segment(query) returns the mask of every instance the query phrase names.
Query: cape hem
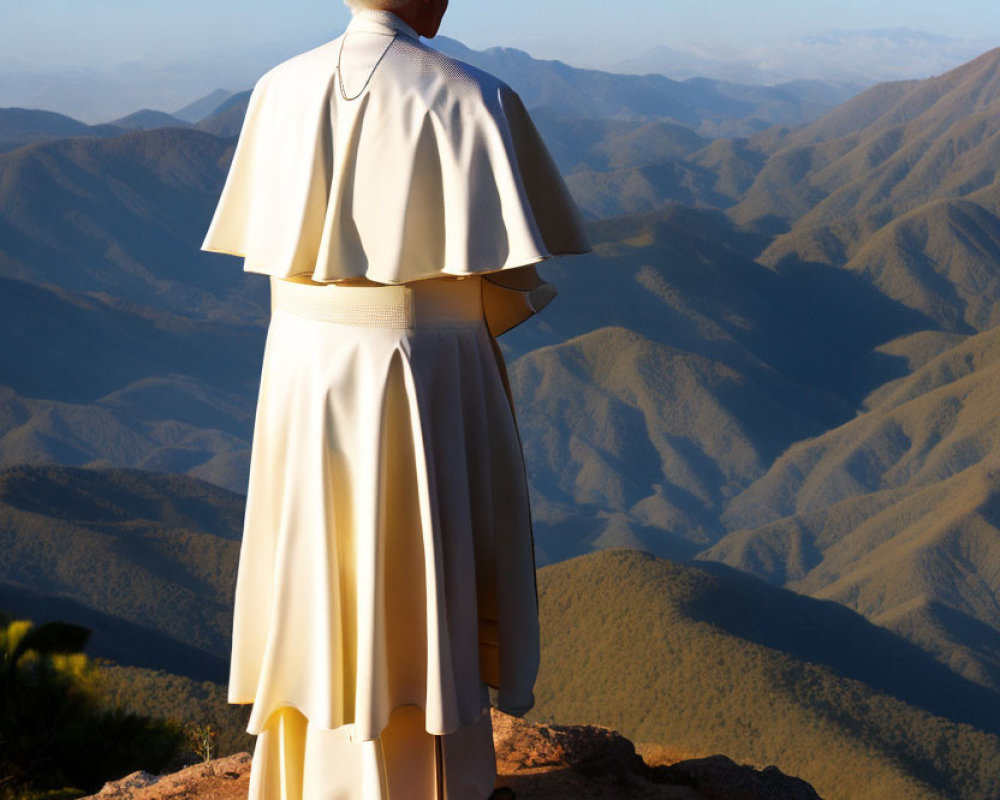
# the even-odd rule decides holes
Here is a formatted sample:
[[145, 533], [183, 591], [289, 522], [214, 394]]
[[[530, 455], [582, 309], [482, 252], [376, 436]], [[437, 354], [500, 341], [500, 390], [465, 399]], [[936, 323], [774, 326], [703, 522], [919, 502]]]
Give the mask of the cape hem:
[[[487, 274], [515, 269], [540, 263], [554, 257], [573, 255], [581, 255], [593, 252], [594, 247], [580, 250], [567, 250], [539, 255], [531, 259], [497, 267], [476, 268], [468, 270], [457, 270], [446, 268], [409, 277], [405, 280], [394, 280], [374, 277], [372, 273], [339, 276], [335, 278], [325, 279], [317, 278], [314, 272], [306, 271], [282, 274], [254, 266], [243, 265], [243, 272], [266, 275], [280, 278], [307, 277], [318, 283], [331, 283], [358, 278], [365, 278], [386, 285], [403, 285], [410, 282], [448, 276], [462, 277]], [[227, 249], [203, 246], [201, 250], [205, 251], [246, 258], [246, 254]]]

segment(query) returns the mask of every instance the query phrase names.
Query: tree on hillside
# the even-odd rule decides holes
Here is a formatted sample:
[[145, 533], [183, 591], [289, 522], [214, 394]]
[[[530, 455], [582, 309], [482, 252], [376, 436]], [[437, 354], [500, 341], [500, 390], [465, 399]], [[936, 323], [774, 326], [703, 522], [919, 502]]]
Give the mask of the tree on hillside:
[[96, 668], [83, 651], [91, 632], [88, 628], [61, 622], [49, 622], [36, 627], [31, 620], [16, 620], [0, 610], [0, 800], [20, 800], [69, 798], [98, 791], [104, 782], [140, 769], [156, 772], [177, 755], [184, 743], [184, 731], [175, 723], [127, 712], [120, 707], [104, 708]]

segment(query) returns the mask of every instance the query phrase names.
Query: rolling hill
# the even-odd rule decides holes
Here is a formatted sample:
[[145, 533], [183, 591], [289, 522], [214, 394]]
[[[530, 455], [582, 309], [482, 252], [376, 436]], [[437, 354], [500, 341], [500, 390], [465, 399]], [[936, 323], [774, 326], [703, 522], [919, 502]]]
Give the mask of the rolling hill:
[[124, 129], [111, 125], [88, 125], [64, 115], [48, 111], [16, 108], [0, 108], [0, 153], [26, 145], [66, 137], [90, 137], [103, 138], [120, 135]]
[[814, 439], [795, 444], [775, 462], [770, 475], [731, 503], [727, 515], [732, 525], [760, 524], [775, 518], [823, 507], [856, 495], [905, 486], [921, 486], [942, 480], [989, 459], [995, 448], [993, 439], [1000, 433], [995, 416], [1000, 413], [993, 396], [1000, 373], [1000, 329], [994, 329], [962, 341], [896, 383], [880, 390], [881, 401], [854, 419]]
[[670, 203], [679, 203], [693, 207], [725, 208], [735, 203], [735, 198], [728, 197], [715, 190], [719, 179], [713, 172], [682, 160], [671, 159], [641, 166], [602, 171], [580, 170], [567, 176], [566, 183], [584, 214], [593, 218], [602, 218], [644, 213], [659, 209]]
[[[808, 399], [813, 415], [829, 424], [845, 419], [869, 391], [892, 374], [860, 374], [856, 363], [884, 342], [933, 325], [926, 317], [885, 296], [866, 281], [844, 270], [809, 264], [775, 270], [753, 261], [768, 238], [733, 225], [722, 213], [673, 205], [653, 212], [597, 221], [590, 225], [595, 255], [549, 262], [541, 268], [561, 293], [539, 320], [500, 338], [512, 356], [605, 326], [618, 325], [675, 348], [711, 358], [741, 372], [757, 375], [771, 373], [828, 395], [826, 402], [815, 396]], [[786, 382], [780, 391], [791, 392]]]
[[229, 664], [226, 658], [192, 646], [180, 638], [162, 633], [144, 622], [129, 622], [114, 614], [97, 610], [82, 602], [63, 595], [27, 587], [24, 583], [0, 581], [0, 608], [19, 619], [71, 621], [92, 630], [85, 652], [94, 659], [106, 659], [115, 665], [112, 669], [127, 671], [161, 671], [171, 675], [175, 681], [188, 675], [211, 676], [216, 684], [227, 681]]
[[[952, 800], [995, 797], [1000, 787], [1000, 739], [997, 734], [996, 694], [963, 681], [914, 647], [835, 604], [802, 597], [762, 584], [737, 571], [680, 565], [633, 550], [606, 550], [540, 569], [539, 576], [543, 644], [543, 661], [530, 718], [571, 723], [585, 719], [612, 726], [635, 740], [726, 751], [736, 760], [776, 764], [810, 782], [824, 799], [863, 800], [889, 797]], [[970, 704], [959, 721], [941, 713], [954, 700]]]
[[113, 121], [110, 125], [126, 130], [145, 130], [169, 127], [188, 127], [190, 123], [183, 119], [163, 112], [151, 109], [143, 109]]
[[131, 305], [111, 297], [43, 287], [21, 281], [0, 278], [0, 334], [7, 344], [0, 356], [0, 466], [52, 462], [75, 466], [125, 466], [196, 475], [237, 490], [245, 490], [254, 402], [265, 330], [259, 325], [214, 322], [156, 308]]
[[[0, 471], [0, 545], [4, 552], [0, 591], [21, 614], [33, 616], [58, 612], [67, 621], [94, 626], [93, 654], [127, 658], [137, 666], [149, 667], [153, 652], [158, 655], [156, 666], [192, 677], [222, 680], [226, 674], [236, 566], [242, 529], [243, 498], [192, 478], [132, 471], [79, 469], [51, 466], [10, 468]], [[152, 644], [152, 653], [143, 653], [139, 644]]]
[[[91, 403], [68, 403], [20, 396], [7, 387], [0, 387], [0, 466], [53, 463], [94, 467], [131, 467], [196, 476], [236, 491], [245, 491], [249, 464], [249, 436], [253, 408], [242, 397], [225, 395], [185, 376], [169, 375], [138, 381]], [[224, 414], [231, 415], [218, 428], [212, 422]]]
[[189, 375], [197, 381], [235, 392], [256, 391], [264, 332], [255, 321], [231, 322], [200, 318], [191, 312], [168, 310], [167, 304], [143, 306], [108, 295], [47, 288], [30, 282], [0, 278], [0, 300], [6, 312], [0, 318], [0, 332], [8, 346], [0, 354], [0, 371], [3, 383], [28, 397], [72, 402], [93, 401], [139, 380], [171, 374]]
[[884, 294], [927, 316], [939, 329], [963, 333], [988, 330], [1000, 323], [1000, 272], [997, 267], [1000, 256], [1000, 220], [993, 211], [971, 199], [931, 201], [892, 221], [866, 239], [844, 267], [871, 282]]
[[533, 519], [540, 528], [536, 540], [541, 562], [556, 561], [589, 549], [611, 546], [636, 546], [657, 553], [690, 556], [696, 547], [716, 540], [723, 532], [717, 520], [723, 502], [758, 477], [787, 442], [814, 428], [816, 423], [753, 379], [710, 359], [654, 342], [624, 328], [608, 327], [524, 355], [512, 365], [511, 376], [534, 496]]
[[992, 183], [996, 169], [990, 163], [1000, 105], [1000, 82], [995, 75], [1000, 55], [999, 48], [936, 78], [876, 85], [786, 139], [770, 160], [734, 213], [743, 222], [771, 214], [807, 226], [833, 222], [858, 210], [865, 219], [899, 215], [935, 198], [967, 194]]
[[[658, 743], [684, 750], [726, 752], [739, 761], [774, 764], [811, 782], [824, 797], [865, 800], [889, 796], [910, 800], [990, 800], [1000, 786], [1000, 695], [962, 678], [907, 641], [834, 602], [811, 599], [718, 564], [685, 565], [632, 550], [609, 549], [539, 569], [543, 661], [530, 718], [565, 723], [587, 721], [617, 727], [638, 742]], [[0, 573], [0, 598], [13, 596], [19, 613], [41, 621], [54, 616], [96, 627], [91, 647], [105, 649], [119, 636], [135, 636], [131, 648], [118, 644], [112, 676], [120, 691], [165, 699], [198, 715], [221, 696], [205, 679], [225, 683], [216, 666], [225, 662], [242, 506], [241, 497], [192, 479], [137, 472], [51, 468], [17, 468], [0, 473], [0, 538], [7, 554]], [[152, 655], [166, 663], [151, 667]]]
[[776, 140], [746, 194], [729, 212], [735, 221], [782, 233], [761, 253], [761, 262], [773, 266], [789, 263], [816, 262], [849, 269], [875, 283], [886, 294], [931, 317], [936, 325], [960, 332], [982, 330], [994, 323], [987, 307], [995, 296], [991, 275], [996, 275], [995, 218], [1000, 208], [996, 169], [1000, 152], [1000, 48], [936, 78], [879, 85], [859, 95], [812, 124]]
[[105, 292], [131, 304], [164, 307], [179, 313], [261, 322], [266, 318], [266, 286], [248, 280], [225, 258], [198, 250], [218, 198], [232, 152], [232, 142], [199, 131], [167, 128], [148, 131], [138, 131], [109, 139], [60, 139], [0, 154], [0, 276], [79, 291]]
[[1000, 609], [996, 579], [1000, 557], [1000, 519], [997, 515], [1000, 413], [995, 401], [1000, 373], [1000, 328], [960, 340], [904, 377], [879, 389], [859, 417], [814, 439], [797, 443], [773, 463], [767, 474], [731, 500], [721, 520], [732, 532], [697, 557], [722, 561], [804, 594], [837, 600], [883, 626], [907, 636], [969, 679], [1000, 690]]

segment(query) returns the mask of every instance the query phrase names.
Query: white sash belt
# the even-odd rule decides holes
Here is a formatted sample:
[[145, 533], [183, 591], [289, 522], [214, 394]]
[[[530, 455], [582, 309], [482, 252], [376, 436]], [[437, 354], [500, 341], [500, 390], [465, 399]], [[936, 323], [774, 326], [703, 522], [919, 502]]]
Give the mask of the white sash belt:
[[321, 285], [271, 277], [271, 301], [272, 313], [279, 310], [298, 316], [320, 321], [366, 327], [393, 328], [411, 328], [469, 326], [484, 322], [483, 313], [481, 279], [478, 275], [460, 278], [431, 278], [398, 285], [354, 285], [333, 283]]

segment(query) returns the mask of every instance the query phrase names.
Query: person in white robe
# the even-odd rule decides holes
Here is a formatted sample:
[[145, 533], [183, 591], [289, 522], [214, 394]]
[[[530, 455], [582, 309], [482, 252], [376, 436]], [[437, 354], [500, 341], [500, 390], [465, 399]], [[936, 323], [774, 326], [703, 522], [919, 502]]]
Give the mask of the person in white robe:
[[271, 276], [272, 308], [255, 423], [245, 523], [235, 593], [229, 702], [253, 704], [247, 728], [256, 738], [249, 800], [363, 798], [481, 800], [491, 795], [496, 777], [487, 687], [494, 687], [499, 709], [521, 715], [534, 705], [533, 687], [539, 664], [538, 601], [527, 485], [511, 392], [497, 337], [539, 312], [557, 293], [534, 269], [545, 258], [591, 250], [582, 218], [519, 96], [506, 82], [429, 47], [447, 7], [447, 0], [352, 0], [353, 18], [342, 36], [279, 64], [261, 77], [253, 90], [224, 188], [202, 248], [243, 257], [244, 270]]

